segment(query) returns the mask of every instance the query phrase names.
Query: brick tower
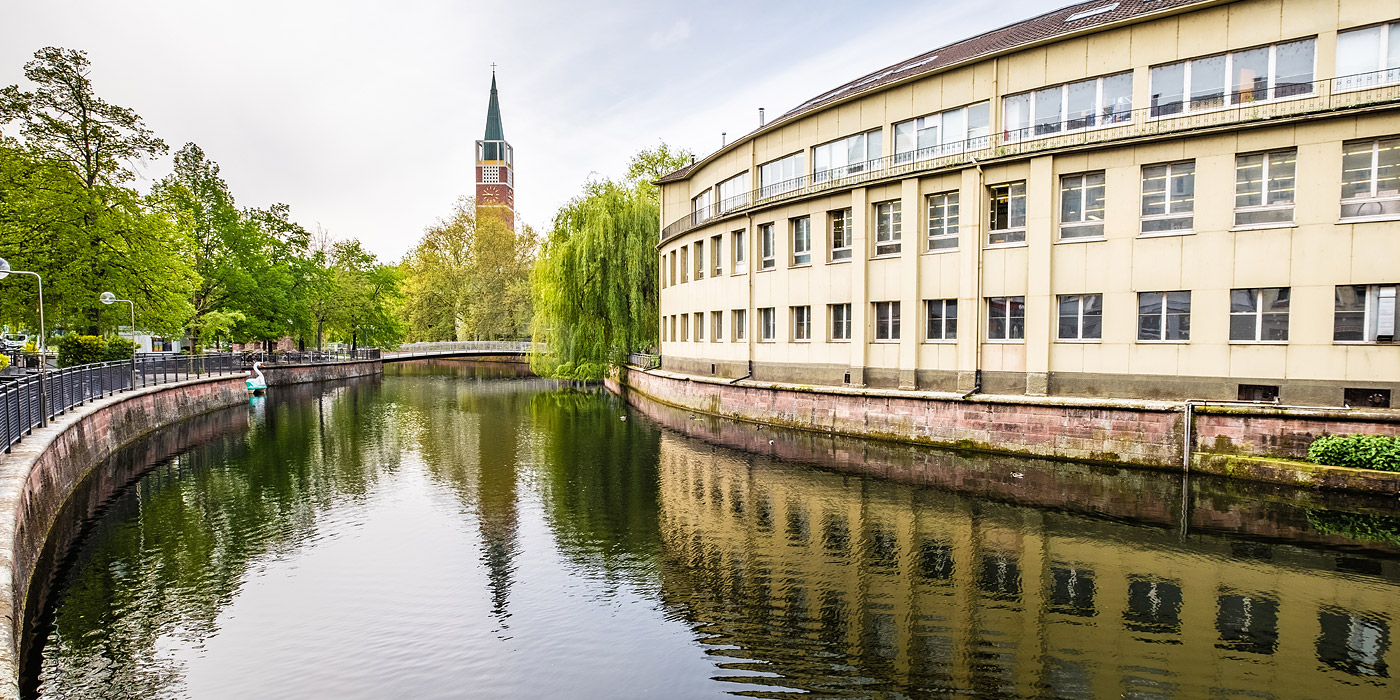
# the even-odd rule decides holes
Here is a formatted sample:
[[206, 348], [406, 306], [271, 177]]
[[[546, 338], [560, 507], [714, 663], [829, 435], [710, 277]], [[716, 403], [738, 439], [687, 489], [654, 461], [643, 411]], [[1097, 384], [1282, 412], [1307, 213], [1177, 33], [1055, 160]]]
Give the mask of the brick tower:
[[504, 138], [493, 64], [493, 72], [484, 140], [476, 140], [475, 191], [477, 208], [482, 209], [489, 207], [497, 209], [510, 228], [514, 231], [514, 196], [513, 149]]

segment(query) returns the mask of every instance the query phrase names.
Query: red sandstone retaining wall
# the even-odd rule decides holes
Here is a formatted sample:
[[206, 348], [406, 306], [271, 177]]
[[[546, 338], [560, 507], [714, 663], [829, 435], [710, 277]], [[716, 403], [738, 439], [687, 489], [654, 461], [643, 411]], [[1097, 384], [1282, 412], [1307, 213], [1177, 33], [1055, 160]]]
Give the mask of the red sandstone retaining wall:
[[1400, 410], [1325, 409], [1223, 406], [1204, 406], [1197, 408], [1193, 428], [1195, 451], [1239, 455], [1306, 459], [1309, 444], [1317, 437], [1324, 435], [1375, 434], [1400, 435]]

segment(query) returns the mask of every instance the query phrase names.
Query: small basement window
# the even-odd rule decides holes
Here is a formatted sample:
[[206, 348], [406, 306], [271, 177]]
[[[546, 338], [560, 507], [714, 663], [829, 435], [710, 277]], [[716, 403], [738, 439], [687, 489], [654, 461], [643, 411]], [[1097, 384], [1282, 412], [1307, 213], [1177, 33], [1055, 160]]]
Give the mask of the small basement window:
[[1391, 404], [1391, 391], [1387, 389], [1359, 388], [1344, 388], [1344, 404], [1349, 407], [1362, 408], [1389, 408]]
[[1238, 388], [1238, 400], [1243, 401], [1276, 403], [1278, 399], [1279, 386], [1241, 384]]

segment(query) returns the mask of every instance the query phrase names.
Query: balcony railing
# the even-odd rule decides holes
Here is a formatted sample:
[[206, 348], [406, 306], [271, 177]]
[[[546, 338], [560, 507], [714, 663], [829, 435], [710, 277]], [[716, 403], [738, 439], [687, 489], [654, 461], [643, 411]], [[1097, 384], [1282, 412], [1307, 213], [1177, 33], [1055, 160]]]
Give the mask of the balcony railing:
[[668, 224], [661, 232], [662, 243], [713, 220], [780, 202], [867, 183], [938, 171], [974, 162], [1157, 135], [1175, 134], [1241, 124], [1375, 106], [1400, 102], [1400, 68], [1305, 83], [1288, 83], [1285, 90], [1276, 88], [1272, 100], [1254, 91], [1237, 91], [1208, 104], [1196, 98], [1132, 110], [1118, 110], [1106, 115], [1077, 118], [1052, 124], [1039, 124], [840, 167], [781, 182], [767, 184], [746, 193], [694, 211]]

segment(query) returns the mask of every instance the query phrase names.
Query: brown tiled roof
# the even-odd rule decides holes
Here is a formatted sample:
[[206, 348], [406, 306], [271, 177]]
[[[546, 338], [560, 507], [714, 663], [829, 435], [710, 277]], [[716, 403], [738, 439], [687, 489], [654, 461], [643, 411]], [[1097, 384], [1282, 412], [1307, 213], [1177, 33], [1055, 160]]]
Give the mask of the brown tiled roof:
[[[1218, 4], [1219, 0], [1092, 0], [1074, 4], [935, 49], [859, 78], [809, 100], [743, 137], [732, 140], [730, 147], [743, 142], [761, 132], [804, 114], [859, 94], [877, 90], [887, 85], [920, 75], [936, 72], [980, 58], [1124, 20], [1141, 15], [1195, 5]], [[662, 178], [658, 182], [669, 182], [684, 179], [696, 164], [692, 164]], [[715, 155], [728, 149], [722, 148]]]

